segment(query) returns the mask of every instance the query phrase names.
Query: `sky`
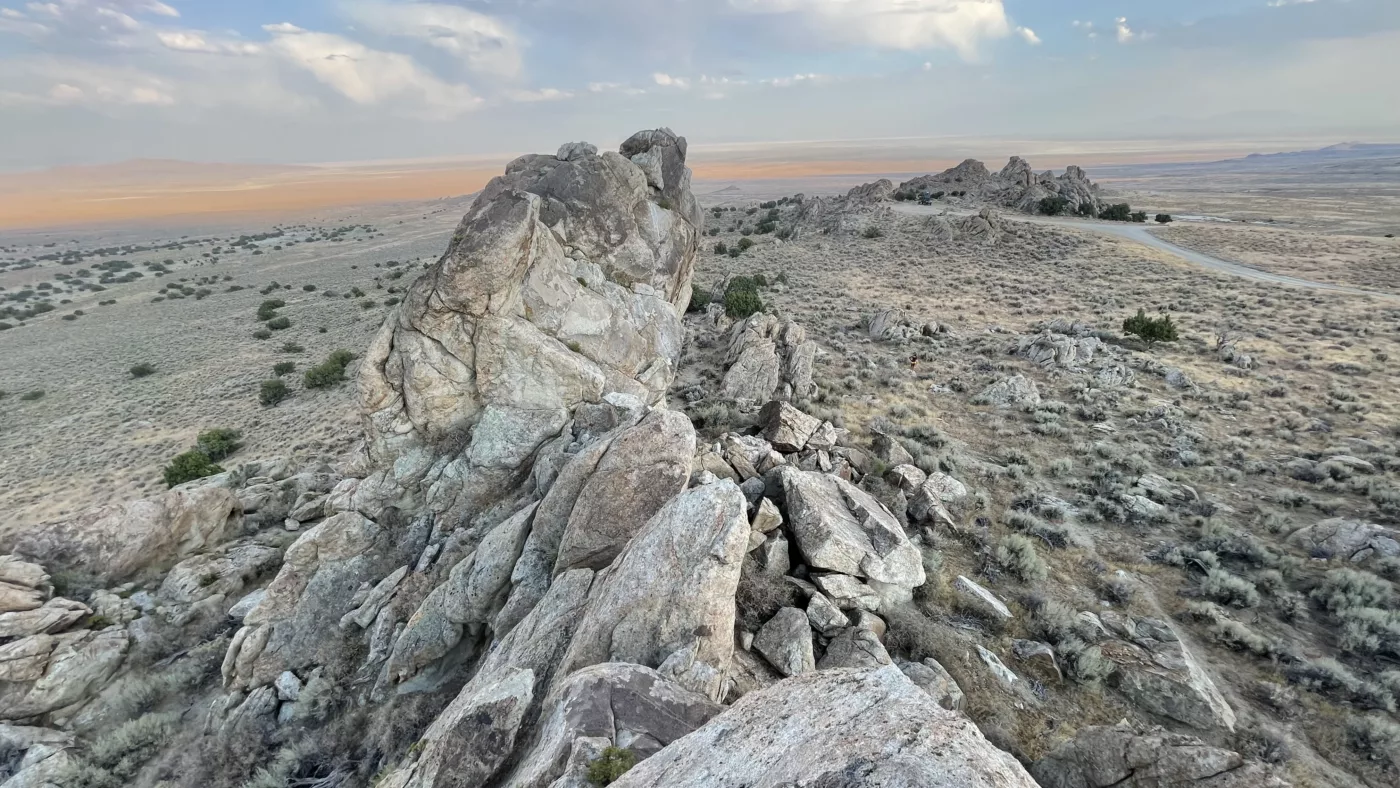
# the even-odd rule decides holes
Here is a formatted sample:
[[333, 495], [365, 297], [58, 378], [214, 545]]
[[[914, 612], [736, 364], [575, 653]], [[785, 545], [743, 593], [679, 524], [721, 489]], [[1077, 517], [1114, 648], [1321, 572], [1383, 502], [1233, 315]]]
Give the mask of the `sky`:
[[543, 150], [577, 138], [610, 147], [636, 129], [669, 126], [698, 144], [978, 136], [1031, 139], [1241, 139], [1301, 135], [1340, 140], [1400, 141], [1400, 0], [593, 0], [0, 0], [0, 170], [149, 158], [284, 163], [426, 158]]

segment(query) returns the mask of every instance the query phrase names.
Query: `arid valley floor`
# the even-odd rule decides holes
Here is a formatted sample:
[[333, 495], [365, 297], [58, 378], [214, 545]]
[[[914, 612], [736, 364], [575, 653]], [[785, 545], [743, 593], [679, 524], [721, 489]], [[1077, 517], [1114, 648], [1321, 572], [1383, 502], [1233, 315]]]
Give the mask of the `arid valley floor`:
[[[1137, 715], [1118, 693], [1045, 679], [1011, 693], [999, 687], [972, 647], [1009, 655], [1014, 639], [1046, 640], [1073, 654], [1077, 632], [1056, 631], [1041, 594], [1069, 611], [1120, 609], [1143, 620], [1171, 619], [1208, 664], [1240, 722], [1210, 741], [1270, 765], [1296, 786], [1400, 785], [1400, 619], [1391, 610], [1400, 596], [1400, 557], [1362, 541], [1343, 550], [1314, 528], [1319, 523], [1400, 524], [1400, 238], [1400, 186], [1388, 174], [1369, 183], [1299, 185], [1279, 175], [1267, 189], [1229, 174], [1114, 176], [1103, 188], [1140, 210], [1202, 217], [1151, 229], [1161, 240], [1256, 270], [1372, 292], [1361, 294], [1256, 281], [1199, 267], [1171, 253], [1094, 230], [1097, 219], [1035, 224], [1004, 210], [989, 234], [947, 234], [948, 217], [881, 206], [862, 215], [855, 232], [750, 235], [762, 203], [796, 194], [838, 194], [866, 179], [696, 183], [707, 224], [694, 282], [718, 294], [730, 277], [764, 275], [760, 294], [770, 313], [799, 323], [818, 346], [813, 377], [820, 393], [804, 408], [868, 445], [880, 435], [896, 436], [916, 466], [957, 476], [973, 493], [957, 526], [921, 529], [928, 580], [908, 612], [889, 613], [886, 646], [911, 658], [937, 657], [967, 695], [966, 711], [993, 743], [1029, 764], [1077, 729]], [[0, 539], [92, 507], [160, 493], [162, 467], [210, 428], [238, 429], [245, 445], [225, 463], [291, 454], [302, 463], [344, 457], [360, 437], [355, 381], [308, 391], [302, 374], [340, 348], [361, 355], [411, 282], [441, 255], [471, 200], [465, 197], [322, 212], [320, 216], [138, 227], [11, 231], [0, 234], [0, 306], [22, 307], [47, 296], [55, 310], [0, 322]], [[693, 311], [671, 406], [688, 411], [703, 439], [751, 427], [758, 414], [716, 401], [729, 348], [729, 322]], [[1094, 367], [1032, 357], [1025, 347], [1054, 321], [1103, 344]], [[1009, 624], [957, 606], [952, 586], [958, 575], [977, 579], [1011, 602], [1018, 618]], [[1172, 315], [1181, 339], [1150, 346], [1122, 337], [1121, 324], [1138, 310]], [[1038, 393], [997, 405], [996, 384], [1020, 376]], [[893, 308], [917, 331], [879, 335], [872, 319]], [[281, 378], [292, 393], [273, 407], [259, 403], [262, 383]], [[1029, 566], [1006, 555], [1012, 535], [1034, 543]], [[257, 312], [271, 298], [289, 325], [273, 329]], [[774, 208], [781, 228], [798, 215], [791, 202]], [[899, 492], [870, 473], [877, 498]], [[755, 240], [737, 257], [712, 249]], [[754, 610], [771, 614], [774, 599], [749, 599]]]

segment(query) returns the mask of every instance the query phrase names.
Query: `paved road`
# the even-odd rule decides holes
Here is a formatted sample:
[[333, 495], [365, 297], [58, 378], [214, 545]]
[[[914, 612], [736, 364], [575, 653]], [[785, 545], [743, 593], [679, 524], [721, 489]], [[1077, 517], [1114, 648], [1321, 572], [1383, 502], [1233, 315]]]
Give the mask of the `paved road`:
[[[1002, 218], [1026, 223], [1059, 226], [1122, 238], [1165, 252], [1198, 266], [1256, 281], [1356, 295], [1366, 295], [1399, 302], [1400, 297], [1392, 294], [1309, 280], [1269, 272], [1227, 261], [1173, 244], [1152, 234], [1146, 225], [1057, 217], [1030, 216], [1004, 212]], [[936, 215], [945, 212], [956, 215], [971, 215], [972, 211], [950, 211], [944, 208], [897, 202], [895, 211], [913, 215]]]

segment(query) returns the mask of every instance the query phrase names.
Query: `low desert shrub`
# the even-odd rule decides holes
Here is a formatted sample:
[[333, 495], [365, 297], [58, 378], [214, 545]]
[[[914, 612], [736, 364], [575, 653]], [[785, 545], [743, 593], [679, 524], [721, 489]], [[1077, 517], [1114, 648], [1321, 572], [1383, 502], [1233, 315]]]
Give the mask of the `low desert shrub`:
[[304, 384], [307, 389], [325, 388], [345, 380], [344, 372], [346, 367], [354, 357], [352, 353], [342, 349], [334, 352], [322, 363], [306, 371], [304, 375]]
[[281, 380], [275, 379], [261, 382], [259, 393], [259, 402], [264, 406], [275, 406], [290, 396], [290, 388]]
[[604, 749], [597, 758], [589, 763], [587, 771], [587, 779], [595, 786], [609, 786], [637, 764], [636, 754], [627, 749], [613, 746]]
[[272, 319], [277, 316], [276, 310], [285, 306], [285, 301], [278, 299], [270, 299], [262, 302], [257, 311], [257, 317], [260, 322], [264, 322]]
[[1015, 534], [1004, 537], [998, 544], [995, 555], [996, 560], [1003, 568], [1019, 577], [1023, 582], [1036, 582], [1045, 580], [1049, 573], [1047, 565], [1037, 554], [1034, 544], [1024, 536]]
[[705, 311], [712, 299], [712, 295], [710, 290], [697, 284], [693, 286], [691, 300], [687, 308], [687, 312], [694, 312], [699, 313]]
[[1221, 604], [1241, 608], [1255, 607], [1261, 602], [1260, 596], [1253, 583], [1221, 569], [1211, 569], [1202, 580], [1200, 588], [1202, 594], [1208, 598]]
[[295, 370], [296, 362], [287, 361], [282, 362], [277, 362], [273, 368], [274, 374], [278, 376], [288, 374]]
[[143, 362], [132, 366], [129, 371], [133, 378], [141, 378], [149, 376], [156, 372], [155, 366], [149, 363]]
[[1041, 199], [1037, 205], [1037, 209], [1040, 214], [1050, 216], [1056, 216], [1062, 214], [1069, 206], [1070, 202], [1068, 199], [1058, 195], [1052, 195]]
[[223, 472], [223, 468], [213, 463], [207, 455], [197, 450], [192, 450], [176, 456], [163, 471], [163, 478], [168, 487], [174, 487], [195, 480], [218, 474]]
[[1313, 600], [1329, 611], [1335, 613], [1352, 608], [1375, 607], [1388, 607], [1394, 595], [1392, 585], [1383, 579], [1364, 571], [1341, 568], [1328, 571], [1322, 582], [1311, 594]]
[[1341, 627], [1338, 637], [1339, 646], [1344, 650], [1360, 654], [1388, 654], [1400, 657], [1400, 612], [1372, 607], [1347, 608], [1338, 615]]
[[283, 330], [290, 328], [292, 324], [289, 318], [283, 316], [279, 316], [267, 321], [266, 326], [269, 329], [274, 331]]
[[204, 432], [198, 435], [195, 448], [207, 456], [210, 460], [219, 461], [231, 455], [244, 445], [240, 442], [241, 435], [240, 431], [224, 428], [215, 428]]

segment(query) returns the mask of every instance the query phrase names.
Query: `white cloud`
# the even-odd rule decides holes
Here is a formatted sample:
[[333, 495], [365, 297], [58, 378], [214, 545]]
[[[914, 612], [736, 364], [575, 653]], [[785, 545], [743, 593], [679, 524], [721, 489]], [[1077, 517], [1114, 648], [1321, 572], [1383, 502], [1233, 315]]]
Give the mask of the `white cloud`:
[[128, 106], [163, 107], [177, 104], [173, 85], [169, 80], [141, 70], [63, 58], [40, 58], [36, 60], [18, 63], [11, 73], [21, 90], [4, 91], [4, 104], [21, 104], [55, 106], [81, 106], [91, 108]]
[[689, 86], [689, 80], [681, 77], [676, 77], [665, 73], [657, 72], [652, 75], [654, 83], [663, 87], [670, 87], [682, 89], [687, 89]]
[[306, 31], [286, 23], [264, 26], [274, 37], [267, 47], [284, 61], [308, 72], [319, 81], [357, 104], [374, 105], [393, 100], [407, 99], [418, 102], [440, 114], [455, 114], [477, 107], [481, 102], [466, 85], [450, 83], [439, 78], [406, 55], [372, 49], [358, 42], [333, 34]]
[[762, 83], [768, 85], [776, 87], [787, 87], [807, 82], [815, 82], [825, 80], [824, 76], [813, 73], [798, 74], [788, 77], [781, 77], [762, 80]]
[[1115, 21], [1116, 36], [1119, 43], [1126, 43], [1134, 39], [1137, 35], [1128, 25], [1125, 17], [1117, 17]]
[[523, 103], [529, 103], [562, 100], [574, 97], [573, 92], [554, 88], [542, 88], [534, 90], [512, 90], [506, 91], [505, 96], [508, 100]]
[[1016, 28], [1016, 32], [1028, 43], [1032, 45], [1039, 45], [1041, 40], [1034, 30], [1027, 27], [1022, 26]]
[[180, 52], [241, 55], [254, 55], [262, 52], [262, 47], [256, 44], [242, 41], [212, 39], [200, 31], [160, 31], [155, 34], [159, 42], [168, 49]]
[[422, 40], [463, 60], [473, 72], [511, 79], [519, 77], [523, 68], [519, 37], [502, 20], [457, 6], [425, 2], [392, 3], [378, 2], [354, 2], [346, 7], [353, 20], [377, 33]]
[[1002, 0], [729, 0], [730, 6], [742, 12], [791, 15], [831, 42], [898, 50], [918, 50], [932, 48], [952, 48], [965, 58], [973, 58], [983, 40], [1006, 37], [1012, 31]]

